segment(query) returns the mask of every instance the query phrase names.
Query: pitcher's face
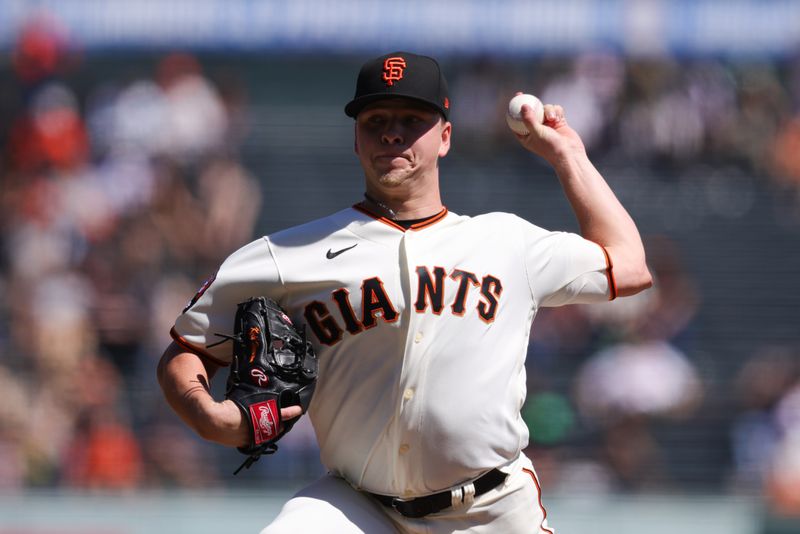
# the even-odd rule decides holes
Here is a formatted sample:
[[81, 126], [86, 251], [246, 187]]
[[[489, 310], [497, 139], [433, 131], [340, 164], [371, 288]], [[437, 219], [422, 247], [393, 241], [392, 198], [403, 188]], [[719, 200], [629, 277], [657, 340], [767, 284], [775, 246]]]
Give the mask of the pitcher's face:
[[355, 151], [360, 160], [368, 181], [372, 181], [383, 187], [395, 187], [420, 177], [438, 178], [438, 159], [448, 153], [450, 144], [451, 125], [434, 109], [407, 99], [400, 98], [379, 101], [364, 108], [357, 116], [355, 127]]

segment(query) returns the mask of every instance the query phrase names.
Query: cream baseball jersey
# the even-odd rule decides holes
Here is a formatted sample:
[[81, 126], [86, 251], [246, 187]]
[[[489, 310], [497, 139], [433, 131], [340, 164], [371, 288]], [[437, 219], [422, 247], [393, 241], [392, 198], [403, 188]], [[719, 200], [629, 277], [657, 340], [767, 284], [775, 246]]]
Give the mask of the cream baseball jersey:
[[252, 296], [266, 295], [278, 301], [297, 325], [305, 323], [319, 358], [319, 381], [308, 413], [318, 438], [323, 464], [357, 488], [388, 495], [420, 496], [444, 489], [512, 461], [527, 444], [529, 432], [519, 413], [526, 395], [525, 359], [532, 320], [540, 307], [608, 299], [614, 288], [605, 250], [575, 234], [547, 231], [510, 214], [494, 213], [474, 217], [460, 216], [447, 211], [407, 230], [386, 219], [354, 206], [324, 218], [259, 239], [230, 255], [177, 320], [171, 334], [178, 343], [225, 366], [231, 359], [230, 343], [207, 347], [219, 341], [214, 332], [230, 332], [237, 304]]

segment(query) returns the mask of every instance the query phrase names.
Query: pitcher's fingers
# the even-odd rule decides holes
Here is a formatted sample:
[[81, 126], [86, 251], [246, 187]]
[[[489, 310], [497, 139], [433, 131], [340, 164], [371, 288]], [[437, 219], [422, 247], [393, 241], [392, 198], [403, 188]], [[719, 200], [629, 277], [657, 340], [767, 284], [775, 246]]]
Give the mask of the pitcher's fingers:
[[301, 406], [294, 405], [296, 406], [291, 406], [281, 409], [281, 419], [286, 420], [293, 419], [302, 415], [302, 410]]
[[563, 107], [560, 105], [556, 105], [548, 104], [544, 106], [544, 123], [550, 126], [555, 126], [562, 123], [565, 119], [565, 115]]

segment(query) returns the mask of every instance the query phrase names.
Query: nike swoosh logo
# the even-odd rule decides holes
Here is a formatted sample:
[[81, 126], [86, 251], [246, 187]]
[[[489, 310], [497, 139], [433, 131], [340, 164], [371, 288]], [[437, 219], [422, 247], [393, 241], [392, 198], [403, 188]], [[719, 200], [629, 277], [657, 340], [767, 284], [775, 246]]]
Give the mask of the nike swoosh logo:
[[337, 251], [332, 253], [331, 249], [329, 249], [326, 254], [327, 259], [332, 259], [345, 252], [352, 249], [357, 246], [358, 243], [357, 243], [353, 245]]

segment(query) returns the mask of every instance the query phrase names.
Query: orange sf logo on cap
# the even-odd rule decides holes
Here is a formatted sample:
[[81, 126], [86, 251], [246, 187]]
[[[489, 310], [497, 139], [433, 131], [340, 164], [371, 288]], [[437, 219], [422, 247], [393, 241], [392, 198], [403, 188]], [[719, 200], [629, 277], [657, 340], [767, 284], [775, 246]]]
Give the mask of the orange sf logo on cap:
[[392, 86], [394, 82], [403, 78], [404, 69], [406, 68], [406, 62], [404, 58], [397, 56], [399, 57], [393, 57], [387, 58], [384, 62], [384, 66], [383, 79], [388, 86]]

